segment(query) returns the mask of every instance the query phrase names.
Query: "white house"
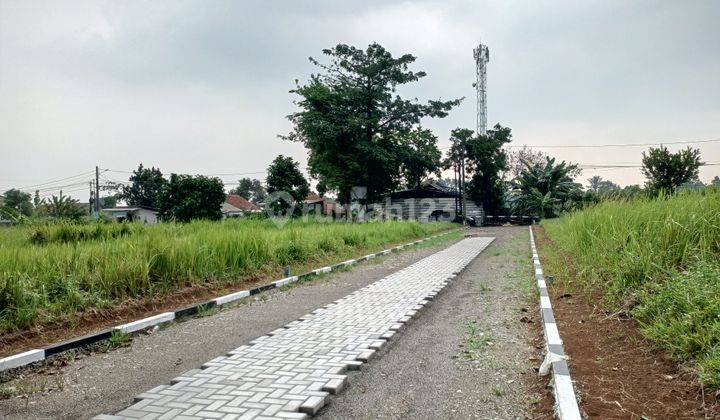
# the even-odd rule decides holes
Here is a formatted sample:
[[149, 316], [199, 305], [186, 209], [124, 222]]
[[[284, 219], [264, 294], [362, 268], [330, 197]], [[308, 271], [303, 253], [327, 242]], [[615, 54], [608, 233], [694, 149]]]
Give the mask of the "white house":
[[123, 206], [119, 207], [102, 209], [102, 212], [110, 218], [119, 222], [126, 221], [136, 221], [148, 224], [154, 224], [158, 223], [157, 209], [143, 206]]

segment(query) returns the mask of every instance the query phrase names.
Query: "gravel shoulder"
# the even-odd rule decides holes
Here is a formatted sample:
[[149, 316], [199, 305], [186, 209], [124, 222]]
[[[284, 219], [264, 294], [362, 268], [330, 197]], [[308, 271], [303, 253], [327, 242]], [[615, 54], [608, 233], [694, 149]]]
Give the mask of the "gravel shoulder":
[[0, 416], [4, 419], [35, 418], [89, 418], [96, 414], [116, 412], [133, 403], [134, 396], [152, 388], [231, 350], [304, 315], [317, 308], [328, 304], [448, 246], [456, 240], [433, 240], [427, 244], [361, 264], [346, 272], [332, 273], [298, 285], [264, 293], [233, 308], [177, 323], [149, 334], [136, 336], [131, 345], [105, 353], [82, 354], [61, 368], [49, 368], [28, 370], [4, 385], [23, 395], [0, 400]]
[[399, 337], [390, 341], [369, 364], [350, 376], [348, 388], [341, 394], [332, 398], [329, 405], [320, 413], [320, 419], [401, 418], [504, 418], [527, 418], [540, 398], [535, 371], [539, 352], [533, 344], [537, 337], [537, 324], [533, 315], [537, 311], [532, 274], [527, 227], [476, 228], [474, 234], [497, 237], [495, 241], [454, 280], [404, 329]]

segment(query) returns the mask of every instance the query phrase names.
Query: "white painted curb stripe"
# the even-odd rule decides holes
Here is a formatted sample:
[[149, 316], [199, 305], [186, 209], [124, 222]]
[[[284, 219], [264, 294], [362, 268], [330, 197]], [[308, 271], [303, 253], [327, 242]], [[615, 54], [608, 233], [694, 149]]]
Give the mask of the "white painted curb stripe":
[[581, 420], [581, 417], [578, 406], [571, 377], [568, 375], [554, 375], [553, 379], [554, 383], [555, 392], [558, 416], [561, 420]]
[[332, 271], [332, 269], [330, 266], [326, 266], [326, 267], [319, 268], [312, 271], [312, 273], [317, 274], [328, 273]]
[[290, 283], [298, 281], [298, 276], [290, 276], [292, 277], [283, 278], [272, 283], [276, 285], [276, 287], [280, 287]]
[[[556, 416], [561, 420], [582, 420], [579, 408], [577, 403], [577, 399], [570, 374], [555, 374], [552, 367], [553, 376], [553, 391], [555, 398], [555, 402]], [[550, 346], [560, 346], [563, 355], [562, 342], [556, 322], [545, 322], [545, 318], [541, 311], [549, 311], [552, 316], [548, 319], [554, 319], [550, 298], [547, 296], [540, 296], [541, 319], [543, 323], [543, 329], [546, 342], [546, 351], [549, 353]], [[541, 276], [537, 280], [538, 291], [547, 293], [546, 283], [542, 276], [543, 274], [532, 230], [532, 226], [529, 227], [531, 249], [533, 254], [533, 261], [536, 276]], [[552, 363], [562, 363], [562, 367], [561, 371], [567, 371], [565, 358], [561, 358], [559, 362]]]
[[142, 319], [115, 327], [114, 329], [127, 333], [138, 331], [148, 327], [156, 325], [174, 320], [175, 316], [174, 312], [165, 312], [157, 315]]
[[0, 360], [0, 371], [17, 367], [25, 365], [31, 363], [43, 360], [45, 357], [45, 351], [41, 349], [35, 349], [1, 359]]
[[559, 332], [555, 323], [544, 323], [546, 334], [547, 345], [562, 345], [562, 341], [560, 337]]
[[234, 293], [219, 297], [214, 300], [218, 306], [219, 306], [250, 296], [250, 292], [248, 290], [239, 291]]

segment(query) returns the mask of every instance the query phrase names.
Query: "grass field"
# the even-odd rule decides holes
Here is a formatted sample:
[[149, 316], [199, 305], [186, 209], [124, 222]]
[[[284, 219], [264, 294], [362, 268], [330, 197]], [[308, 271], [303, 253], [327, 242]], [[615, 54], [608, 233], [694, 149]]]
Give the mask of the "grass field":
[[291, 221], [280, 229], [270, 220], [235, 220], [219, 222], [194, 222], [187, 224], [167, 223], [153, 226], [106, 224], [79, 225], [65, 224], [0, 228], [0, 333], [20, 330], [119, 304], [124, 300], [162, 295], [193, 284], [211, 282], [240, 283], [251, 276], [278, 273], [285, 264], [296, 268], [317, 262], [327, 262], [352, 256], [370, 249], [380, 249], [388, 244], [425, 236], [452, 227], [450, 223], [383, 222], [359, 224]]
[[[543, 222], [546, 233], [561, 253], [549, 253], [550, 258], [560, 258], [559, 254], [570, 256], [573, 262], [575, 286], [603, 290], [606, 294], [608, 304], [620, 309], [626, 308], [640, 322], [643, 333], [666, 350], [670, 356], [679, 361], [692, 361], [697, 365], [699, 377], [707, 386], [720, 389], [720, 188], [709, 188], [698, 192], [685, 192], [667, 198], [604, 202], [592, 208]], [[552, 265], [559, 269], [563, 264], [556, 261]]]

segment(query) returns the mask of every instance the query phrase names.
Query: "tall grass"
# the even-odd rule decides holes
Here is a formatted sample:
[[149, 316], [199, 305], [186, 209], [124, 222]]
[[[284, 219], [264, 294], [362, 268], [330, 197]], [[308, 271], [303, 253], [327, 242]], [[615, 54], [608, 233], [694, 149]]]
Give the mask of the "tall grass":
[[[28, 239], [38, 231], [37, 227], [0, 228], [0, 333], [46, 323], [84, 311], [110, 306], [125, 299], [154, 296], [176, 290], [183, 286], [207, 282], [236, 282], [251, 275], [275, 272], [283, 265], [301, 265], [343, 257], [363, 250], [430, 234], [451, 227], [444, 223], [423, 224], [397, 221], [360, 224], [291, 221], [281, 229], [268, 220], [235, 220], [219, 222], [194, 222], [187, 224], [164, 224], [153, 226], [131, 226], [130, 234], [114, 235], [112, 229], [93, 237], [95, 227], [47, 227], [46, 239], [39, 245]], [[74, 233], [56, 233], [75, 229]]]
[[145, 226], [139, 223], [114, 223], [110, 222], [85, 224], [69, 222], [60, 222], [55, 224], [42, 224], [33, 228], [29, 237], [29, 241], [34, 244], [44, 244], [56, 242], [61, 242], [65, 243], [107, 239], [112, 239], [137, 233], [143, 233]]
[[628, 306], [640, 324], [644, 334], [667, 350], [670, 355], [678, 360], [694, 360], [698, 365], [701, 379], [708, 385], [716, 388], [720, 387], [720, 188], [708, 188], [696, 192], [686, 191], [673, 196], [654, 199], [643, 198], [627, 201], [611, 201], [602, 203], [592, 208], [543, 222], [547, 234], [561, 251], [572, 257], [577, 271], [576, 281], [584, 286], [605, 291], [609, 304], [617, 306]]

